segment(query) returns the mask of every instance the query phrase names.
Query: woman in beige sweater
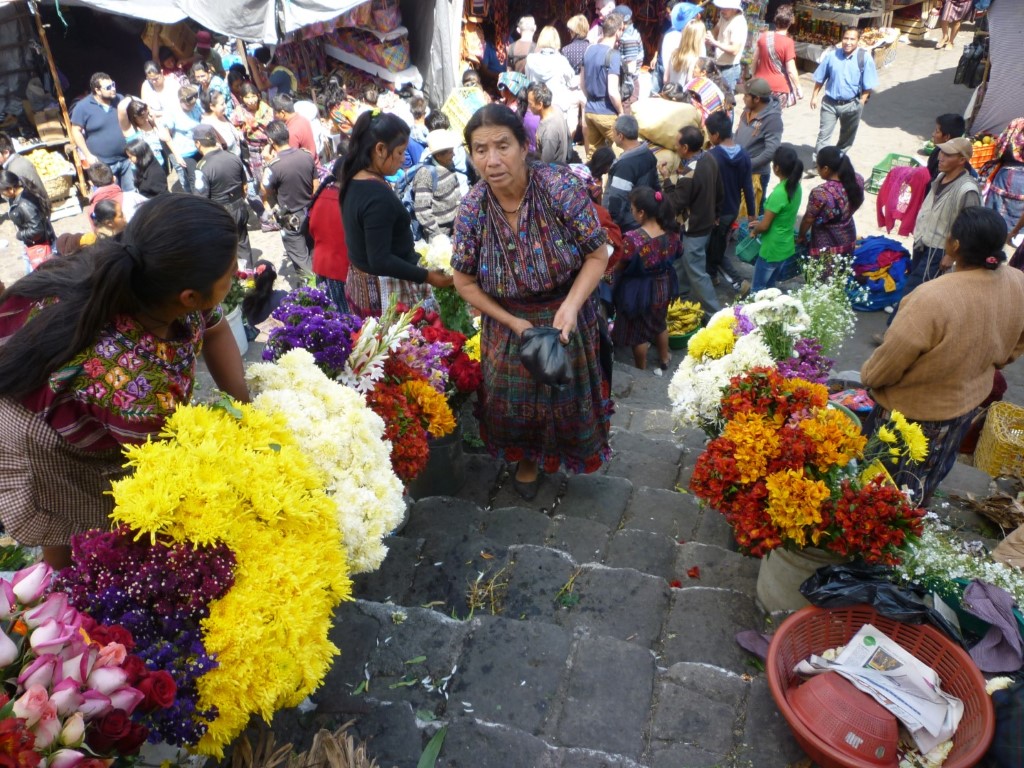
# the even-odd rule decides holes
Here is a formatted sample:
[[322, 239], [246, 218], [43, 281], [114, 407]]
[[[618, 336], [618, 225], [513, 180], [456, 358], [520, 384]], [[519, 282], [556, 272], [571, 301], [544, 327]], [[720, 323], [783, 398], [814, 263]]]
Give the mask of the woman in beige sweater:
[[870, 388], [877, 405], [864, 424], [867, 435], [886, 422], [893, 410], [920, 424], [929, 440], [929, 455], [922, 465], [899, 465], [894, 476], [895, 482], [917, 488], [922, 507], [928, 505], [934, 490], [953, 466], [961, 439], [991, 389], [995, 370], [1009, 364], [1024, 351], [1024, 272], [1003, 266], [1006, 224], [996, 212], [977, 206], [964, 208], [952, 225], [942, 266], [953, 270], [918, 287], [904, 298], [881, 345], [861, 368], [862, 383]]

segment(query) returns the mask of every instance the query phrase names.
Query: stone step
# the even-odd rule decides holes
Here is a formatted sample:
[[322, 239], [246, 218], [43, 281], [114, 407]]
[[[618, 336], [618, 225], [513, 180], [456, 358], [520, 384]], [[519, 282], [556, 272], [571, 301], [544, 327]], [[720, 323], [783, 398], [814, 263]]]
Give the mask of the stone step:
[[[414, 766], [431, 733], [443, 722], [450, 726], [438, 765], [465, 766], [666, 766], [748, 765], [728, 759], [739, 754], [756, 766], [786, 766], [800, 755], [769, 695], [763, 673], [725, 668], [707, 658], [666, 662], [636, 642], [607, 636], [601, 626], [576, 626], [498, 616], [479, 616], [459, 622], [432, 611], [360, 600], [341, 607], [331, 638], [343, 651], [313, 699], [318, 726], [327, 727], [359, 714], [358, 735], [370, 740], [371, 752], [382, 765]], [[313, 724], [283, 713], [273, 723], [278, 737], [300, 745]], [[592, 597], [591, 585], [604, 592], [609, 584], [590, 584], [582, 573], [577, 578], [580, 608]], [[665, 640], [694, 644], [695, 635]], [[727, 610], [735, 608], [718, 594], [719, 603]], [[677, 590], [677, 606], [689, 590]]]
[[[495, 616], [478, 616], [469, 621], [455, 621], [428, 609], [406, 608], [361, 600], [342, 606], [331, 638], [343, 651], [313, 699], [321, 716], [377, 712], [379, 721], [416, 717], [422, 724], [442, 720], [451, 722], [450, 735], [471, 724], [500, 726], [499, 742], [510, 736], [526, 735], [544, 741], [544, 753], [556, 748], [563, 749], [546, 763], [482, 762], [484, 754], [496, 760], [503, 751], [479, 748], [477, 763], [454, 759], [462, 750], [458, 736], [446, 744], [444, 765], [602, 765], [632, 766], [640, 760], [646, 748], [645, 734], [656, 672], [654, 655], [645, 648], [583, 629], [571, 629], [540, 621], [521, 621]], [[410, 745], [377, 746], [373, 754], [384, 765], [415, 758], [427, 738], [407, 725], [395, 725]], [[566, 762], [565, 755], [573, 753], [580, 762]], [[617, 675], [606, 674], [613, 667]]]
[[708, 664], [739, 674], [751, 673], [755, 670], [749, 657], [734, 640], [737, 632], [763, 627], [764, 615], [757, 607], [752, 596], [733, 589], [714, 587], [684, 585], [682, 589], [673, 589], [668, 613], [664, 620], [660, 643], [657, 649], [660, 666], [670, 666], [679, 662], [690, 662]]

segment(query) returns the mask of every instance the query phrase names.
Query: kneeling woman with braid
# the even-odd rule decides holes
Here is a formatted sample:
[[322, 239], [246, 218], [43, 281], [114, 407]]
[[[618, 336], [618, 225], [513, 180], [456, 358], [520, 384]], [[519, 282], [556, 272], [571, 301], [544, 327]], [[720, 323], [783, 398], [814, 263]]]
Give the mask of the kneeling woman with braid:
[[44, 559], [56, 569], [70, 564], [70, 536], [93, 527], [108, 527], [113, 504], [109, 484], [124, 474], [122, 444], [144, 442], [158, 434], [168, 416], [191, 396], [197, 358], [200, 350], [217, 386], [236, 399], [248, 401], [240, 353], [219, 307], [230, 287], [236, 268], [237, 237], [234, 222], [222, 206], [197, 196], [164, 194], [142, 205], [122, 235], [101, 241], [69, 257], [51, 260], [41, 269], [15, 282], [0, 297], [0, 517], [8, 533], [22, 544], [43, 546]]

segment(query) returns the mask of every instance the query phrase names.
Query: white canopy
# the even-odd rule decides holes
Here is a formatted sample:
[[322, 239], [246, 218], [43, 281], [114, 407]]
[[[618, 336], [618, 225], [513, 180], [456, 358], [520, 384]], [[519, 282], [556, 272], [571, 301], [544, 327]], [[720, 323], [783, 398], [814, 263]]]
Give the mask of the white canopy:
[[[282, 33], [288, 33], [307, 25], [330, 20], [358, 5], [365, 0], [222, 0], [215, 2], [208, 0], [59, 0], [62, 5], [86, 6], [101, 11], [168, 24], [176, 23], [190, 17], [211, 31], [249, 41], [276, 42]], [[27, 0], [0, 0], [4, 3], [23, 2]]]

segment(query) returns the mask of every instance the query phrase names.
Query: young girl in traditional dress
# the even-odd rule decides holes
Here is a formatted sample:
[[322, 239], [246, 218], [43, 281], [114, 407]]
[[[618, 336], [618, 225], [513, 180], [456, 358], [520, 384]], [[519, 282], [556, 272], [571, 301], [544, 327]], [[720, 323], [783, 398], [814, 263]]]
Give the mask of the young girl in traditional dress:
[[676, 273], [671, 264], [680, 252], [680, 239], [673, 206], [662, 194], [642, 185], [630, 193], [631, 212], [641, 226], [623, 236], [623, 257], [617, 266], [618, 272], [614, 291], [615, 319], [612, 337], [615, 344], [632, 346], [636, 368], [646, 369], [648, 349], [652, 340], [656, 346], [659, 362], [654, 374], [660, 376], [667, 370], [670, 357], [667, 326], [667, 309], [672, 297], [678, 292]]

